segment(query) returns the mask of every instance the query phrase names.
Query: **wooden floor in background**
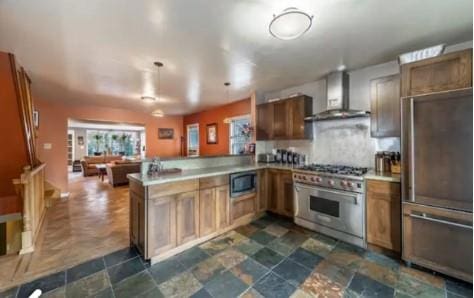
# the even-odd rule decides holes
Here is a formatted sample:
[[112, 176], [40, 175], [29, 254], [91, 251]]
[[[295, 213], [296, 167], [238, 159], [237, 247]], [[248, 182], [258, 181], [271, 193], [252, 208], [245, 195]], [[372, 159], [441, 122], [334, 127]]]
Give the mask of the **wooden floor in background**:
[[0, 290], [5, 289], [46, 274], [56, 272], [80, 263], [125, 247], [129, 245], [129, 199], [127, 186], [113, 188], [106, 180], [102, 182], [95, 176], [85, 178], [79, 175], [73, 174], [69, 176], [69, 199], [55, 202], [53, 206], [47, 210], [44, 223], [39, 235], [34, 252], [26, 255], [13, 255], [0, 257]]

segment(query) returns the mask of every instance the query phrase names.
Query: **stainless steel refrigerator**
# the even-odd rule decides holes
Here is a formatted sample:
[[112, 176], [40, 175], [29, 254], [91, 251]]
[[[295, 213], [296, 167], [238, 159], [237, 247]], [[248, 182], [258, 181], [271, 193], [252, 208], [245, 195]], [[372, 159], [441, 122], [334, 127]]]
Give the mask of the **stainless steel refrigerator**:
[[472, 251], [473, 240], [472, 236], [473, 178], [473, 106], [472, 87], [453, 91], [441, 92], [425, 95], [402, 98], [401, 106], [402, 112], [402, 159], [403, 163], [402, 182], [402, 257], [406, 262], [417, 264], [467, 281], [472, 282]]

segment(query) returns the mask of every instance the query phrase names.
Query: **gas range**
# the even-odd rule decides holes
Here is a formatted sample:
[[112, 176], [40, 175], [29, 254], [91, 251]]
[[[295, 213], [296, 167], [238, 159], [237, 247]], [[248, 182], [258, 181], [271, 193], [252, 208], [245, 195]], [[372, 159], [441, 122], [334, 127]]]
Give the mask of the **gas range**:
[[295, 182], [307, 184], [322, 187], [362, 193], [364, 192], [363, 176], [368, 170], [367, 168], [338, 165], [311, 164], [309, 165], [303, 166], [294, 170], [293, 178]]
[[304, 166], [293, 170], [294, 189], [295, 199], [295, 223], [302, 226], [350, 243], [366, 248], [365, 223], [365, 187], [363, 176], [367, 171], [367, 168], [361, 168], [345, 166], [325, 165], [311, 164], [313, 165]]

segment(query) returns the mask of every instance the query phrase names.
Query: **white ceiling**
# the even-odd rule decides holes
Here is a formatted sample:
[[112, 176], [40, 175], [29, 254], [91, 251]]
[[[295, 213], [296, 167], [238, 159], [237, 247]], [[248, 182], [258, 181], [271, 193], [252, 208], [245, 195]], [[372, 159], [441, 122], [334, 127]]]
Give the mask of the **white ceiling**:
[[[230, 81], [229, 99], [234, 100], [248, 97], [254, 90], [265, 92], [317, 80], [343, 63], [349, 70], [394, 59], [400, 53], [440, 43], [452, 44], [472, 39], [472, 0], [293, 0], [206, 0], [97, 0], [91, 1], [69, 0], [0, 0], [0, 50], [14, 53], [33, 79], [33, 94], [44, 99], [81, 104], [93, 104], [151, 112], [158, 108], [169, 114], [189, 113], [228, 102], [223, 82]], [[282, 41], [269, 36], [268, 25], [274, 14], [289, 6], [296, 6], [314, 15], [313, 27], [302, 38], [292, 41]], [[141, 95], [157, 95], [157, 73], [153, 63], [157, 59], [165, 64], [161, 71], [161, 102], [150, 105], [140, 102]]]

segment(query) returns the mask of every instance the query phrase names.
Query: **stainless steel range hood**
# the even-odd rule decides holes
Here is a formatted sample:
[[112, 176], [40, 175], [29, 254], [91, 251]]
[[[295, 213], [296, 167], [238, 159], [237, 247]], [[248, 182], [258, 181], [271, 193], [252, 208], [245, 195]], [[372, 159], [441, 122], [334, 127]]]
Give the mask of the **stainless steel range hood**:
[[318, 121], [340, 119], [360, 117], [366, 117], [370, 115], [370, 111], [353, 110], [349, 109], [349, 75], [345, 72], [340, 71], [331, 73], [327, 77], [327, 110], [304, 119], [308, 121]]

